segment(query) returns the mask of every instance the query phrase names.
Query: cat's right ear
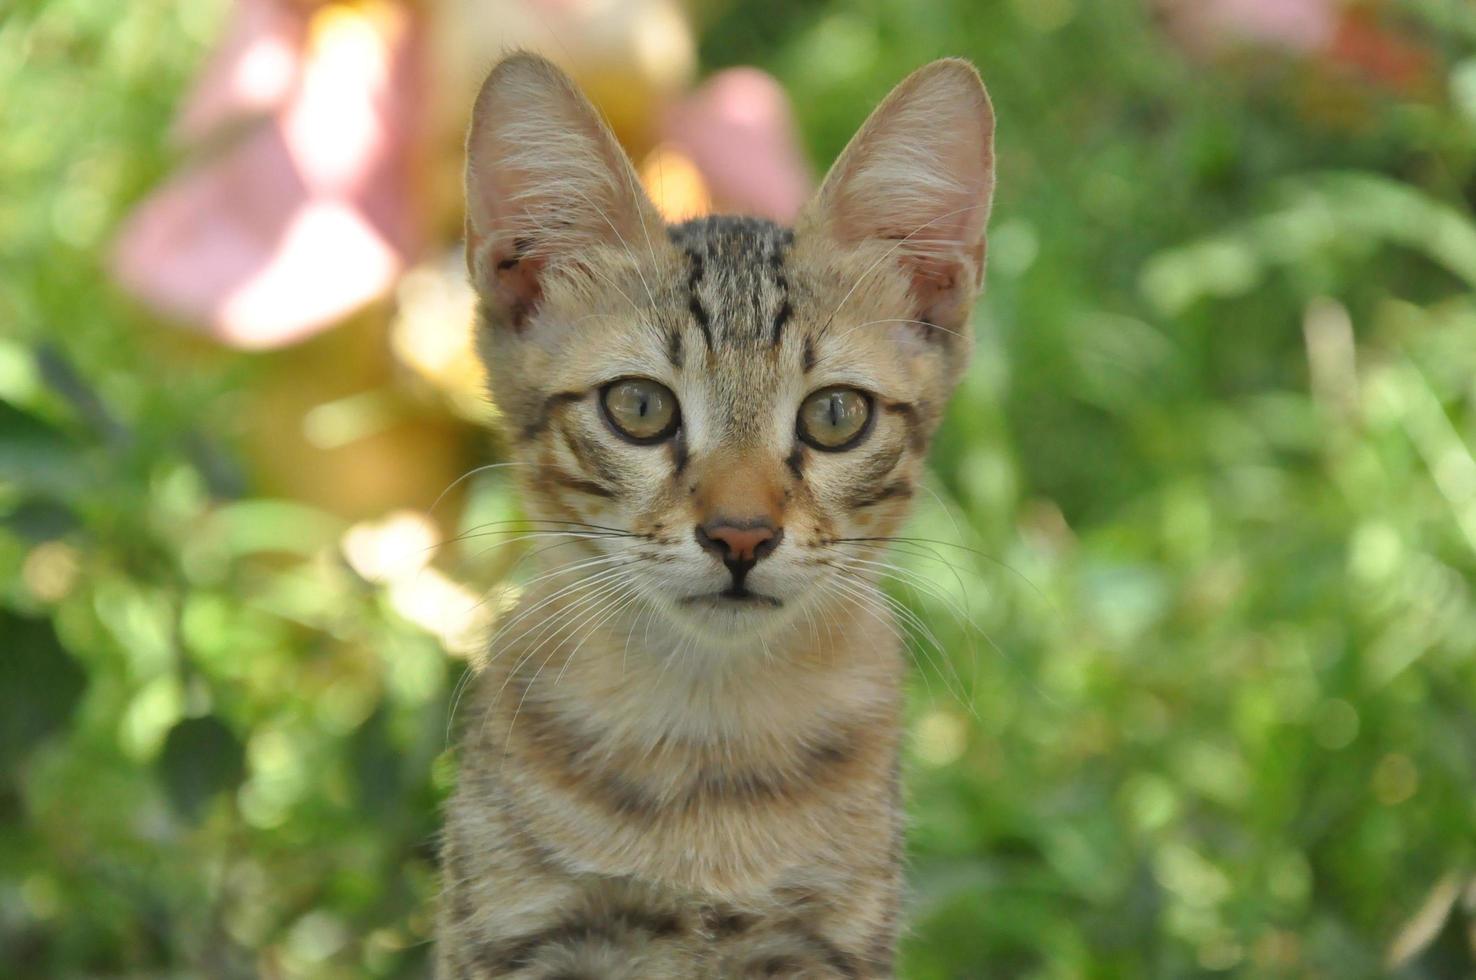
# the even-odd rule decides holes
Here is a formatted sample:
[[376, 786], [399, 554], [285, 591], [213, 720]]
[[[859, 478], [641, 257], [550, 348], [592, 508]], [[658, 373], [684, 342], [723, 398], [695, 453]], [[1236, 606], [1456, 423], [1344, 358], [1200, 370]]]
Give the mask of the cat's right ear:
[[910, 276], [914, 305], [910, 317], [953, 332], [963, 328], [983, 275], [986, 229], [994, 185], [994, 116], [990, 100], [976, 70], [966, 61], [945, 58], [920, 68], [900, 83], [868, 119], [831, 169], [810, 209], [808, 221], [844, 247], [869, 242], [887, 245], [887, 254]]
[[578, 268], [591, 249], [605, 244], [619, 247], [640, 240], [648, 226], [662, 227], [661, 220], [641, 188], [629, 160], [597, 112], [569, 77], [544, 58], [519, 52], [503, 60], [492, 70], [476, 98], [467, 144], [466, 195], [466, 256], [472, 282], [497, 321], [520, 330], [539, 306], [548, 277]]

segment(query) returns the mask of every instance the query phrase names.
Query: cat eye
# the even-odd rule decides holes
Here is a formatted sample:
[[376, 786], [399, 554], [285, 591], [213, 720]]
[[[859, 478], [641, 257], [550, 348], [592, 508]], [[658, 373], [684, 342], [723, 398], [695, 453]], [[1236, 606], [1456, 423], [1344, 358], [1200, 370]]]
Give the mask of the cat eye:
[[680, 422], [680, 414], [676, 396], [665, 386], [646, 378], [623, 378], [610, 383], [602, 389], [601, 403], [604, 414], [611, 427], [622, 437], [637, 444], [652, 444], [665, 440], [675, 432]]
[[872, 412], [872, 400], [870, 396], [856, 389], [845, 387], [828, 387], [810, 394], [801, 405], [797, 420], [797, 433], [802, 440], [816, 449], [835, 452], [850, 449], [859, 443], [869, 431]]

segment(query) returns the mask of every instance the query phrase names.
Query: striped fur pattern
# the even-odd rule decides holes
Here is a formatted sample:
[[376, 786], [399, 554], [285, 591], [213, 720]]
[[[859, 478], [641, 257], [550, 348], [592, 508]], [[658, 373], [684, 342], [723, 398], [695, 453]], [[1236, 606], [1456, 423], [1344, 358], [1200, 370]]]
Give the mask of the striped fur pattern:
[[[495, 68], [478, 99], [468, 146], [468, 264], [482, 303], [479, 344], [510, 431], [540, 568], [516, 609], [506, 615], [464, 702], [460, 784], [448, 808], [436, 967], [440, 980], [511, 977], [535, 980], [891, 976], [902, 891], [903, 814], [898, 767], [903, 661], [896, 630], [876, 596], [879, 541], [896, 531], [920, 479], [928, 442], [971, 348], [966, 315], [982, 273], [985, 222], [992, 185], [992, 115], [975, 71], [962, 61], [936, 62], [905, 80], [856, 137], [793, 230], [752, 218], [713, 217], [666, 228], [636, 185], [629, 164], [591, 107], [555, 67], [519, 54]], [[601, 401], [607, 385], [627, 377], [661, 384], [679, 404], [679, 424], [661, 441], [639, 445], [621, 437]], [[864, 393], [871, 411], [852, 447], [831, 452], [801, 437], [797, 414], [807, 395], [835, 386]], [[730, 529], [764, 528], [768, 551], [739, 570], [699, 533], [716, 522]]]

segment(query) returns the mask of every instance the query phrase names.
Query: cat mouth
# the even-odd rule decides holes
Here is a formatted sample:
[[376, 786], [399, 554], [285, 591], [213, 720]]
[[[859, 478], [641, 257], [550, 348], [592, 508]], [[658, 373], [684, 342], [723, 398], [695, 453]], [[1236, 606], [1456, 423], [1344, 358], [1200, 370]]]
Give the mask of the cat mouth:
[[701, 594], [683, 597], [680, 602], [685, 605], [703, 605], [721, 608], [729, 608], [737, 606], [757, 606], [778, 607], [782, 605], [781, 601], [775, 597], [751, 591], [745, 587], [730, 587], [720, 592]]

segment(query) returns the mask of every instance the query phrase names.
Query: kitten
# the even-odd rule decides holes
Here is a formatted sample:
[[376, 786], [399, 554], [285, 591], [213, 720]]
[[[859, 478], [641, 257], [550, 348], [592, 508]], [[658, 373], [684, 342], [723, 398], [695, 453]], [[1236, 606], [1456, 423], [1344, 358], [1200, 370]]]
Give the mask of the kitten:
[[959, 59], [934, 62], [902, 81], [851, 142], [792, 231], [758, 219], [717, 217], [664, 227], [611, 134], [570, 80], [547, 61], [518, 53], [495, 67], [476, 100], [468, 145], [467, 261], [481, 303], [479, 343], [496, 401], [509, 422], [532, 533], [546, 538], [542, 572], [502, 626], [474, 688], [458, 788], [448, 808], [436, 970], [438, 978], [691, 978], [892, 976], [903, 874], [898, 750], [904, 664], [895, 629], [877, 599], [873, 560], [904, 517], [941, 411], [969, 356], [968, 312], [981, 279], [993, 178], [993, 111], [975, 69]]

